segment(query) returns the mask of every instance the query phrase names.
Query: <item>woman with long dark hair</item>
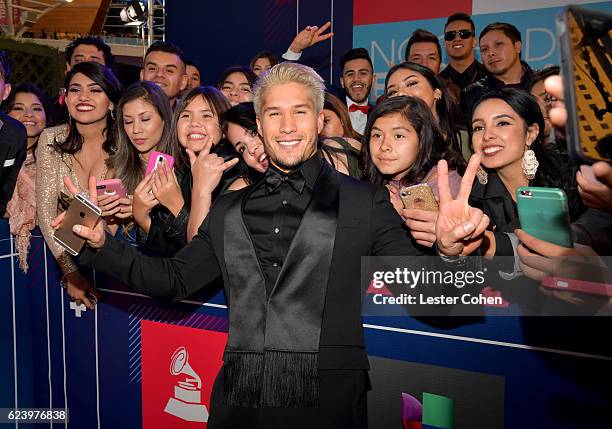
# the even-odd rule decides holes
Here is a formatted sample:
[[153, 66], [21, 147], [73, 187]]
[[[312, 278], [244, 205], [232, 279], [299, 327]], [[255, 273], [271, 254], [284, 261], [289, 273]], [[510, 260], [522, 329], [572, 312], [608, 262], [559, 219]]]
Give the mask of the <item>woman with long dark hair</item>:
[[267, 169], [269, 164], [262, 139], [258, 132], [254, 107], [252, 102], [245, 102], [237, 105], [226, 111], [221, 117], [223, 133], [226, 139], [235, 151], [235, 155], [240, 157], [240, 162], [237, 164], [240, 171], [239, 177], [229, 186], [229, 190], [237, 190], [254, 183], [261, 178]]
[[[113, 169], [115, 177], [121, 179], [128, 193], [134, 196], [132, 200], [123, 201], [116, 196], [99, 198], [99, 205], [112, 214], [132, 215], [138, 227], [136, 236], [138, 245], [141, 250], [161, 256], [172, 256], [187, 243], [186, 232], [191, 200], [191, 172], [176, 138], [172, 133], [172, 115], [167, 97], [157, 85], [151, 82], [141, 81], [132, 85], [124, 92], [117, 106], [117, 119], [116, 135], [117, 151], [109, 158], [109, 167]], [[145, 172], [152, 151], [162, 152], [173, 157], [174, 163], [172, 170], [164, 164], [145, 177]]]
[[6, 206], [6, 215], [9, 219], [10, 231], [15, 237], [15, 244], [18, 254], [20, 267], [25, 273], [28, 269], [27, 256], [30, 243], [31, 231], [36, 225], [35, 181], [36, 177], [36, 159], [34, 154], [41, 134], [47, 125], [47, 117], [46, 113], [47, 101], [45, 94], [35, 85], [29, 82], [25, 82], [13, 88], [6, 102], [6, 113], [13, 118], [21, 122], [26, 127], [27, 137], [26, 158], [19, 172], [12, 198]]
[[257, 77], [258, 76], [270, 69], [272, 67], [279, 63], [278, 57], [272, 53], [266, 51], [262, 51], [255, 55], [250, 62], [250, 67]]
[[440, 130], [448, 145], [458, 152], [462, 154], [465, 160], [469, 159], [471, 152], [469, 145], [469, 140], [464, 128], [464, 119], [450, 92], [441, 78], [429, 69], [417, 63], [405, 62], [394, 66], [389, 70], [385, 82], [385, 97], [390, 98], [402, 95], [417, 97], [424, 101], [430, 109]]
[[438, 199], [437, 162], [442, 159], [447, 160], [449, 171], [449, 180], [453, 194], [457, 194], [464, 168], [464, 162], [460, 155], [447, 145], [437, 126], [429, 108], [420, 98], [401, 96], [388, 99], [379, 104], [370, 115], [364, 133], [362, 153], [362, 162], [364, 166], [364, 179], [374, 184], [385, 184], [390, 192], [391, 201], [399, 214], [407, 217], [413, 236], [418, 243], [431, 247], [435, 241], [435, 224], [437, 213], [421, 213], [425, 210], [414, 210], [406, 212], [398, 195], [401, 188], [421, 183], [427, 183]]
[[187, 239], [191, 240], [196, 234], [201, 224], [209, 210], [223, 177], [223, 173], [235, 165], [238, 161], [237, 157], [233, 160], [223, 160], [228, 151], [233, 151], [223, 140], [223, 135], [220, 118], [230, 107], [230, 103], [219, 90], [211, 86], [204, 86], [191, 89], [181, 100], [174, 113], [173, 124], [173, 134], [177, 136], [179, 142], [189, 158], [193, 179], [191, 211], [187, 229]]
[[[515, 229], [520, 227], [516, 203], [516, 189], [523, 186], [552, 187], [564, 189], [568, 197], [571, 219], [575, 220], [584, 209], [575, 182], [575, 175], [571, 168], [564, 163], [559, 153], [543, 143], [544, 119], [540, 108], [534, 97], [528, 93], [517, 89], [503, 88], [487, 93], [476, 102], [470, 118], [469, 131], [475, 153], [481, 156], [481, 165], [483, 169], [478, 176], [478, 183], [474, 183], [470, 199], [471, 205], [480, 208], [491, 219], [490, 230], [486, 232], [487, 240], [484, 240], [483, 254], [491, 258], [496, 255], [513, 256], [518, 242], [513, 233]], [[507, 272], [513, 272], [510, 266]]]
[[79, 304], [83, 302], [88, 308], [95, 308], [89, 298], [92, 288], [89, 282], [79, 271], [71, 256], [53, 240], [51, 222], [60, 212], [66, 209], [72, 197], [65, 184], [65, 176], [77, 191], [87, 194], [89, 176], [93, 176], [99, 181], [108, 178], [107, 158], [115, 151], [114, 132], [114, 111], [123, 87], [109, 68], [94, 62], [83, 62], [75, 65], [66, 75], [65, 82], [67, 93], [65, 100], [69, 115], [68, 123], [47, 129], [41, 134], [36, 154], [37, 161], [36, 200], [39, 225], [47, 244], [60, 265], [63, 273], [62, 284], [66, 285], [68, 294]]
[[324, 127], [319, 136], [322, 150], [325, 157], [340, 171], [350, 175], [356, 178], [360, 178], [362, 174], [359, 164], [359, 156], [361, 149], [361, 135], [356, 132], [352, 127], [348, 110], [345, 103], [332, 94], [326, 91], [325, 95], [323, 112], [324, 116]]

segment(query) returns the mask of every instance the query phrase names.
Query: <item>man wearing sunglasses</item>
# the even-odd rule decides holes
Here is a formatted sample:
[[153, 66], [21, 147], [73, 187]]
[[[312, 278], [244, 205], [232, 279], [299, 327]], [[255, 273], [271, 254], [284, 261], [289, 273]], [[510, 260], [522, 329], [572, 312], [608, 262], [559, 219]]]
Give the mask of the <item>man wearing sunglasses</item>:
[[448, 66], [439, 75], [449, 83], [453, 83], [448, 86], [452, 89], [457, 88], [457, 93], [469, 85], [486, 76], [487, 72], [483, 65], [475, 59], [474, 53], [474, 49], [476, 45], [475, 28], [474, 24], [470, 16], [464, 13], [455, 13], [449, 17], [445, 25], [445, 32], [444, 37], [445, 43], [445, 47], [449, 61]]

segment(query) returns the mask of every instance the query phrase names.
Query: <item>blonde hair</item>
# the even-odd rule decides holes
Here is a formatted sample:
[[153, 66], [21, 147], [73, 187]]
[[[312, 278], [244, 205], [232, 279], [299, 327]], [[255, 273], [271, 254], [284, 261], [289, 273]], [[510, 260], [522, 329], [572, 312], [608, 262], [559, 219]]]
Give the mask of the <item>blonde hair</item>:
[[274, 66], [259, 77], [254, 88], [254, 96], [253, 101], [256, 114], [260, 117], [264, 97], [267, 90], [272, 87], [278, 85], [292, 83], [297, 83], [303, 85], [310, 91], [312, 100], [317, 114], [323, 111], [325, 87], [324, 80], [310, 67], [300, 64], [287, 62], [283, 62]]

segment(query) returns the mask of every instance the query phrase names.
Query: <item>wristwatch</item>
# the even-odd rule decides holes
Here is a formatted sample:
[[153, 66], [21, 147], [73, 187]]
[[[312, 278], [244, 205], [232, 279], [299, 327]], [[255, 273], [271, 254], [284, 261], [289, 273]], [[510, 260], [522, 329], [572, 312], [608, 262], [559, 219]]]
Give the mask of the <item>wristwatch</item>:
[[441, 253], [437, 243], [436, 241], [435, 245], [436, 251], [439, 256], [442, 260], [444, 262], [451, 265], [457, 266], [461, 266], [466, 265], [468, 258], [468, 256], [459, 255], [453, 256], [448, 256]]

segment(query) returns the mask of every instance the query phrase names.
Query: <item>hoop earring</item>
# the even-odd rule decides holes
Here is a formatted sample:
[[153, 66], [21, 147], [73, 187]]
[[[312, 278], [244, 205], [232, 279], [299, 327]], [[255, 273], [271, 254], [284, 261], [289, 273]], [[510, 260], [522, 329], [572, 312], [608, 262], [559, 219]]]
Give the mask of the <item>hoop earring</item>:
[[481, 166], [479, 166], [477, 171], [476, 173], [478, 182], [483, 185], [486, 185], [488, 182], [488, 174], [485, 169]]
[[537, 159], [533, 150], [529, 149], [525, 151], [522, 162], [522, 169], [525, 176], [528, 180], [534, 180], [537, 170], [539, 166], [539, 163]]
[[110, 115], [112, 120], [114, 121], [116, 120], [116, 116], [114, 110], [110, 110]]

